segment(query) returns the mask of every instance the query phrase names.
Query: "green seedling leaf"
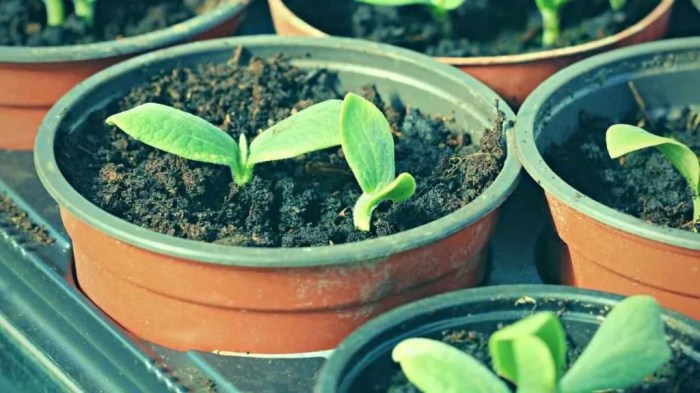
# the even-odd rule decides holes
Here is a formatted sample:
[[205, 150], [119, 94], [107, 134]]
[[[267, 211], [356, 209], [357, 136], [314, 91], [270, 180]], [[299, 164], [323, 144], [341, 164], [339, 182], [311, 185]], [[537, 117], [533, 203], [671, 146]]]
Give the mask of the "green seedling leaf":
[[610, 0], [610, 5], [613, 10], [618, 11], [622, 9], [626, 5], [627, 1], [628, 0]]
[[[498, 374], [518, 385], [521, 383], [520, 378], [523, 374], [519, 368], [528, 366], [519, 363], [518, 359], [525, 356], [516, 353], [517, 349], [514, 343], [523, 337], [534, 337], [540, 340], [548, 349], [551, 359], [552, 370], [542, 370], [543, 375], [553, 374], [556, 380], [562, 375], [566, 360], [566, 340], [565, 333], [560, 321], [554, 313], [548, 312], [541, 312], [525, 318], [494, 333], [489, 339], [489, 349], [492, 359], [494, 368]], [[544, 366], [549, 362], [543, 361], [539, 362]]]
[[438, 341], [421, 338], [411, 338], [401, 342], [393, 349], [392, 356], [394, 361], [400, 363], [402, 369], [409, 381], [425, 393], [506, 393], [510, 392], [509, 388], [485, 366], [469, 355], [451, 346]]
[[467, 0], [357, 0], [357, 1], [368, 4], [380, 6], [395, 6], [393, 7], [411, 5], [423, 5], [437, 8], [441, 10], [450, 11], [455, 9], [462, 5]]
[[360, 96], [350, 93], [344, 99], [341, 111], [340, 124], [341, 145], [347, 161], [363, 192], [353, 211], [354, 225], [359, 229], [367, 232], [370, 228], [371, 215], [380, 202], [387, 200], [402, 202], [407, 200], [415, 193], [416, 186], [414, 178], [410, 174], [404, 173], [395, 179], [395, 165], [394, 142], [389, 123], [381, 111], [370, 102]]
[[557, 393], [557, 381], [556, 368], [549, 348], [539, 337], [533, 336], [523, 336], [515, 339], [512, 343], [512, 347], [518, 375], [517, 380], [518, 393]]
[[45, 6], [47, 17], [47, 25], [55, 27], [63, 25], [65, 18], [65, 11], [64, 7], [63, 0], [43, 0]]
[[341, 139], [339, 129], [339, 123], [342, 100], [328, 100], [304, 109], [269, 128], [253, 140], [250, 147], [249, 165], [269, 161], [287, 159], [311, 152], [341, 145]]
[[74, 6], [74, 11], [76, 15], [86, 21], [91, 25], [94, 23], [95, 9], [96, 0], [73, 0]]
[[559, 38], [560, 32], [560, 19], [559, 14], [562, 6], [572, 0], [535, 0], [536, 4], [542, 17], [543, 27], [542, 44], [546, 47], [554, 45]]
[[601, 390], [623, 389], [641, 382], [646, 377], [654, 372], [671, 358], [671, 350], [666, 340], [660, 306], [653, 298], [646, 296], [635, 296], [626, 299], [620, 303], [609, 313], [588, 345], [575, 363], [564, 376], [560, 382], [560, 392], [565, 393], [588, 393]]
[[694, 194], [694, 208], [693, 221], [697, 222], [700, 218], [700, 163], [697, 156], [692, 150], [682, 143], [670, 138], [661, 137], [648, 132], [641, 128], [635, 126], [623, 124], [618, 124], [610, 127], [606, 134], [606, 143], [610, 157], [614, 159], [635, 151], [651, 147], [657, 148], [672, 164], [676, 169], [687, 181]]

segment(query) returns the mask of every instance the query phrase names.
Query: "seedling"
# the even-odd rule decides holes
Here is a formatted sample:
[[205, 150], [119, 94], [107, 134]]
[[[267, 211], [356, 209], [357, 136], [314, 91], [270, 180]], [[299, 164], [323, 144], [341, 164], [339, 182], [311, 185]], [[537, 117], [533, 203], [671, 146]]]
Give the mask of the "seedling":
[[354, 225], [359, 229], [365, 231], [370, 231], [370, 223], [373, 212], [381, 202], [389, 200], [396, 202], [403, 202], [407, 200], [415, 193], [416, 185], [414, 178], [409, 173], [402, 173], [396, 178], [394, 143], [390, 125], [381, 111], [370, 102], [360, 96], [350, 93], [344, 99], [341, 112], [340, 124], [341, 144], [344, 155], [353, 173], [363, 192], [354, 207], [353, 212]]
[[357, 0], [357, 1], [368, 4], [380, 6], [395, 6], [418, 5], [423, 5], [428, 7], [434, 15], [440, 19], [445, 20], [448, 12], [458, 8], [467, 0]]
[[607, 130], [606, 137], [607, 148], [611, 158], [618, 158], [631, 152], [655, 146], [671, 163], [675, 168], [686, 180], [693, 193], [693, 224], [697, 223], [700, 218], [700, 163], [696, 154], [688, 147], [682, 143], [673, 139], [655, 135], [633, 125], [617, 124], [612, 126]]
[[183, 111], [168, 106], [152, 103], [148, 103], [114, 115], [106, 120], [107, 124], [116, 126], [135, 139], [155, 148], [191, 160], [229, 166], [235, 183], [242, 186], [251, 180], [255, 165], [263, 162], [287, 159], [318, 150], [340, 145], [341, 141], [338, 128], [341, 106], [341, 100], [329, 100], [304, 109], [269, 128], [256, 137], [249, 146], [246, 136], [240, 133], [239, 143], [217, 127], [201, 118]]
[[[47, 16], [47, 25], [56, 27], [57, 26], [61, 26], [65, 21], [65, 9], [63, 0], [44, 0]], [[97, 0], [73, 0], [74, 11], [77, 16], [83, 19], [91, 25], [94, 23], [94, 15], [95, 5]]]
[[[549, 312], [538, 313], [519, 321], [496, 332], [489, 338], [489, 351], [497, 374], [517, 385], [519, 393], [588, 393], [626, 388], [641, 382], [671, 359], [671, 349], [666, 341], [660, 307], [653, 298], [646, 296], [635, 296], [626, 299], [620, 303], [609, 313], [588, 345], [568, 371], [564, 372], [567, 349], [564, 329], [556, 314]], [[422, 338], [410, 338], [399, 343], [394, 349], [392, 355], [394, 361], [399, 362], [409, 381], [425, 393], [451, 392], [510, 393], [508, 386], [485, 366], [471, 356], [449, 345], [439, 341]]]
[[[558, 39], [560, 34], [560, 15], [561, 7], [573, 0], [535, 0], [536, 3], [542, 17], [543, 27], [542, 44], [546, 47], [554, 45]], [[617, 11], [622, 9], [625, 5], [627, 0], [610, 0], [610, 5], [613, 10]]]

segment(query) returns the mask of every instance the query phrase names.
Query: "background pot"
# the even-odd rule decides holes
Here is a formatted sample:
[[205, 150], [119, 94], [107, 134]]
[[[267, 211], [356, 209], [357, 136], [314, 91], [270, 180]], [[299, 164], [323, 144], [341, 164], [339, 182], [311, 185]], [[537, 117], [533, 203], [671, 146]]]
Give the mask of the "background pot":
[[[558, 312], [569, 337], [579, 347], [587, 344], [602, 321], [600, 316], [605, 315], [622, 297], [603, 293], [566, 287], [534, 285], [514, 285], [472, 289], [442, 295], [410, 304], [392, 311], [368, 323], [343, 341], [322, 369], [315, 391], [319, 393], [354, 392], [371, 392], [378, 381], [386, 381], [401, 368], [391, 360], [391, 351], [396, 344], [405, 338], [418, 336], [441, 339], [445, 330], [476, 331], [489, 334], [497, 330], [500, 324], [509, 324], [538, 311]], [[674, 312], [665, 311], [666, 331], [672, 340], [683, 343], [684, 352], [697, 363], [700, 349], [700, 324]]]
[[[674, 0], [661, 0], [660, 4], [646, 17], [634, 25], [615, 35], [588, 43], [569, 47], [524, 54], [481, 57], [438, 57], [437, 60], [457, 67], [482, 81], [492, 88], [512, 105], [517, 108], [537, 86], [548, 77], [568, 65], [597, 53], [662, 38], [666, 33]], [[310, 25], [295, 14], [285, 5], [283, 0], [268, 0], [275, 28], [279, 35], [324, 37], [328, 35]]]
[[188, 20], [161, 30], [128, 38], [91, 44], [55, 47], [22, 47], [0, 46], [0, 123], [3, 127], [0, 131], [0, 149], [13, 150], [31, 150], [34, 145], [35, 136], [41, 121], [53, 104], [70, 89], [89, 76], [111, 65], [138, 54], [179, 43], [227, 36], [233, 32], [238, 25], [249, 0], [227, 0], [217, 8]]
[[[178, 65], [191, 65], [207, 61], [227, 62], [237, 46], [245, 47], [243, 62], [251, 55], [270, 56], [283, 52], [302, 68], [325, 68], [339, 73], [339, 89], [357, 89], [368, 83], [375, 83], [382, 97], [400, 97], [406, 105], [432, 113], [448, 114], [477, 137], [496, 116], [497, 95], [482, 84], [455, 69], [434, 62], [429, 58], [406, 50], [350, 39], [281, 38], [277, 36], [257, 36], [202, 42], [144, 55], [108, 69], [82, 83], [56, 104], [43, 123], [36, 144], [35, 161], [40, 178], [52, 196], [60, 203], [64, 224], [73, 241], [78, 282], [84, 292], [113, 319], [138, 336], [171, 348], [267, 353], [307, 352], [333, 348], [342, 338], [369, 319], [394, 306], [432, 294], [478, 285], [484, 276], [487, 242], [494, 229], [498, 208], [516, 186], [521, 166], [512, 154], [508, 154], [501, 174], [481, 196], [461, 209], [432, 223], [398, 234], [357, 243], [324, 247], [289, 249], [228, 247], [170, 237], [133, 225], [104, 212], [77, 193], [58, 170], [53, 144], [58, 133], [75, 131], [88, 114], [127, 91], [132, 85], [147, 81], [154, 73]], [[510, 121], [515, 116], [504, 104], [498, 105]]]
[[580, 111], [611, 118], [620, 118], [637, 106], [627, 83], [633, 80], [649, 108], [677, 108], [700, 104], [697, 87], [700, 82], [700, 38], [689, 38], [642, 45], [597, 56], [565, 69], [542, 84], [523, 104], [517, 121], [516, 140], [517, 152], [529, 174], [544, 188], [556, 230], [563, 242], [562, 247], [550, 251], [558, 259], [561, 283], [629, 295], [643, 293], [652, 295], [666, 306], [700, 320], [700, 234], [655, 225], [605, 206], [580, 193], [562, 180], [545, 162], [543, 157], [551, 146], [564, 142], [576, 131]]

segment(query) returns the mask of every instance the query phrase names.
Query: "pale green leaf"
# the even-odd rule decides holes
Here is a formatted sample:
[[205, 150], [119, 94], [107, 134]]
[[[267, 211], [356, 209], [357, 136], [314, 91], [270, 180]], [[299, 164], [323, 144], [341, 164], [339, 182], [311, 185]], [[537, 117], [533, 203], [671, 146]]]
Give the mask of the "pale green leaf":
[[341, 141], [339, 129], [342, 100], [329, 100], [311, 106], [285, 119], [266, 130], [252, 141], [250, 147], [250, 154], [247, 162], [250, 166], [262, 162], [285, 159], [340, 145]]
[[391, 6], [395, 7], [399, 6], [416, 5], [432, 6], [444, 10], [454, 10], [463, 4], [467, 0], [357, 0], [357, 1], [368, 4], [380, 6]]
[[403, 202], [409, 199], [415, 193], [416, 187], [415, 179], [409, 173], [401, 173], [394, 181], [370, 194], [363, 194], [358, 200], [353, 210], [353, 216], [354, 224], [358, 229], [369, 232], [372, 213], [381, 202], [389, 200], [396, 202]]
[[238, 146], [234, 140], [223, 131], [203, 119], [183, 111], [164, 105], [153, 103], [148, 103], [111, 116], [106, 120], [107, 124], [116, 126], [135, 139], [153, 147], [186, 159], [208, 163], [233, 166], [238, 173], [242, 169], [239, 160], [240, 155]]
[[650, 296], [635, 296], [626, 299], [620, 303], [609, 313], [588, 345], [575, 363], [564, 376], [560, 382], [561, 393], [588, 393], [599, 390], [622, 389], [642, 382], [644, 378], [652, 374], [671, 358], [671, 350], [666, 340], [660, 305]]
[[[616, 158], [635, 151], [651, 147], [655, 147], [664, 154], [664, 155], [676, 169], [687, 181], [696, 196], [700, 193], [700, 163], [697, 156], [692, 150], [682, 143], [670, 138], [661, 137], [648, 132], [641, 128], [635, 126], [623, 124], [612, 125], [607, 131], [606, 136], [606, 142], [608, 151], [611, 158]], [[698, 212], [696, 210], [696, 221]]]
[[627, 1], [628, 0], [610, 0], [610, 5], [613, 10], [618, 11], [620, 10], [626, 5]]
[[438, 341], [421, 338], [411, 338], [403, 341], [394, 348], [392, 354], [392, 359], [400, 364], [402, 369], [409, 381], [425, 393], [510, 393], [509, 388], [485, 366], [469, 355], [451, 346]]
[[353, 93], [348, 93], [342, 104], [340, 125], [342, 148], [347, 161], [364, 193], [369, 194], [393, 181], [395, 176], [394, 149], [394, 142], [389, 123], [380, 110], [369, 101]]
[[494, 368], [498, 374], [515, 383], [521, 383], [518, 379], [520, 374], [519, 367], [523, 365], [518, 364], [514, 346], [514, 342], [521, 337], [535, 337], [541, 340], [548, 348], [552, 361], [553, 368], [552, 373], [558, 378], [562, 375], [566, 362], [567, 349], [565, 332], [557, 316], [550, 312], [541, 312], [523, 319], [496, 332], [489, 339], [489, 349], [492, 359]]
[[518, 374], [517, 381], [517, 393], [555, 393], [557, 390], [557, 381], [556, 368], [549, 348], [539, 337], [533, 336], [522, 336], [515, 339], [512, 344], [513, 352]]

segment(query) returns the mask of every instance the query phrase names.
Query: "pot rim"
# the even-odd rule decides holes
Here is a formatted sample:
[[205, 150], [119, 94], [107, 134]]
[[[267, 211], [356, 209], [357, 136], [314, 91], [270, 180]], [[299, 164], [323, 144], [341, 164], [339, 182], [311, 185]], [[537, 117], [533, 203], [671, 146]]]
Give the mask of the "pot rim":
[[[647, 15], [638, 22], [615, 34], [601, 39], [566, 47], [519, 54], [491, 56], [459, 57], [433, 57], [439, 61], [455, 66], [464, 67], [515, 64], [552, 60], [565, 57], [582, 56], [588, 53], [606, 49], [643, 31], [660, 18], [670, 12], [676, 0], [660, 0], [659, 4]], [[270, 6], [276, 8], [281, 14], [285, 20], [299, 30], [311, 36], [320, 37], [325, 37], [329, 35], [306, 22], [289, 9], [283, 0], [268, 0]]]
[[550, 168], [536, 145], [534, 133], [536, 118], [552, 94], [580, 76], [604, 66], [625, 61], [636, 57], [675, 52], [681, 50], [697, 50], [700, 46], [700, 37], [691, 37], [653, 42], [620, 49], [592, 57], [570, 66], [558, 72], [543, 83], [528, 97], [521, 107], [516, 122], [515, 152], [528, 173], [544, 190], [563, 202], [568, 206], [588, 216], [605, 225], [635, 236], [673, 246], [700, 252], [700, 234], [684, 230], [653, 224], [628, 214], [623, 213], [594, 200], [573, 188]]
[[168, 236], [133, 224], [106, 212], [83, 197], [71, 186], [59, 170], [54, 150], [54, 141], [63, 116], [83, 95], [99, 88], [103, 80], [112, 80], [127, 71], [139, 69], [144, 65], [155, 61], [173, 59], [185, 54], [230, 51], [239, 46], [248, 47], [256, 46], [279, 47], [281, 52], [285, 47], [326, 48], [338, 48], [364, 54], [393, 58], [417, 67], [429, 67], [436, 76], [470, 87], [491, 102], [498, 101], [500, 110], [505, 114], [507, 124], [515, 118], [513, 112], [498, 95], [482, 83], [453, 67], [436, 62], [427, 56], [403, 49], [355, 39], [339, 38], [282, 37], [274, 35], [225, 38], [182, 45], [142, 55], [102, 71], [77, 86], [55, 104], [40, 127], [36, 142], [34, 160], [39, 178], [52, 197], [72, 214], [108, 235], [132, 245], [154, 252], [212, 264], [266, 268], [316, 267], [371, 261], [429, 244], [451, 235], [485, 217], [499, 207], [514, 190], [520, 177], [521, 166], [514, 153], [511, 127], [506, 127], [505, 134], [507, 154], [502, 170], [492, 184], [479, 197], [456, 211], [430, 223], [396, 234], [362, 241], [329, 246], [294, 248], [263, 248], [228, 246]]
[[[626, 297], [610, 293], [567, 286], [536, 284], [517, 284], [515, 285], [501, 285], [466, 289], [433, 296], [398, 307], [379, 316], [356, 330], [339, 345], [323, 366], [316, 384], [314, 392], [337, 392], [336, 388], [346, 366], [351, 362], [354, 355], [358, 349], [365, 347], [367, 343], [382, 333], [396, 329], [405, 323], [429, 312], [448, 309], [468, 303], [476, 303], [491, 302], [495, 297], [516, 299], [523, 295], [540, 294], [548, 298], [560, 298], [576, 296], [579, 301], [597, 304], [612, 307]], [[700, 340], [700, 322], [672, 310], [663, 307], [664, 319], [677, 330], [690, 334], [694, 340]]]
[[125, 56], [150, 51], [154, 49], [171, 45], [184, 41], [193, 36], [204, 33], [212, 27], [219, 25], [243, 12], [250, 0], [226, 0], [213, 9], [184, 21], [168, 27], [147, 33], [118, 40], [103, 41], [89, 44], [33, 47], [0, 45], [0, 63], [44, 64], [51, 63], [64, 63], [82, 61], [98, 60], [120, 56]]

